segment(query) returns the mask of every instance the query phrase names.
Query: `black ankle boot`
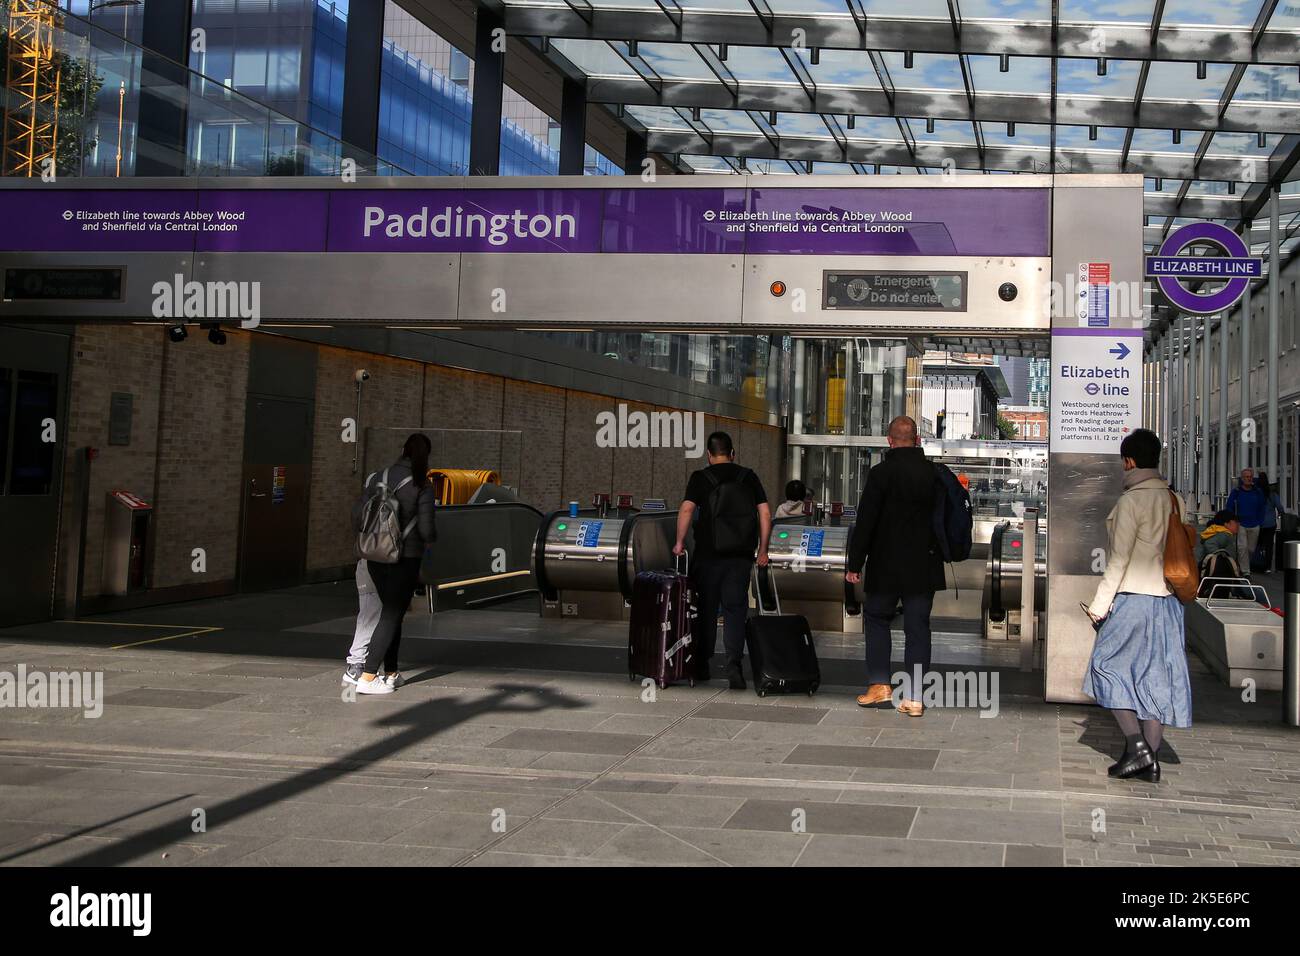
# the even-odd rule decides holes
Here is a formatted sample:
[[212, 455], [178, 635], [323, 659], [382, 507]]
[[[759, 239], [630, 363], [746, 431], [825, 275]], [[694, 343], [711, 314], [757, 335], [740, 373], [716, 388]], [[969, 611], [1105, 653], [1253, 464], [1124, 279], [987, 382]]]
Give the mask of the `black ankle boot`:
[[1161, 766], [1158, 759], [1153, 762], [1151, 766], [1136, 773], [1133, 778], [1153, 783], [1159, 783], [1161, 778]]
[[1119, 767], [1115, 775], [1122, 779], [1131, 777], [1154, 766], [1156, 762], [1156, 758], [1150, 747], [1145, 740], [1139, 739], [1135, 744], [1132, 752]]
[[1130, 754], [1126, 739], [1124, 750], [1116, 762], [1108, 767], [1108, 775], [1115, 778], [1125, 763], [1129, 758]]

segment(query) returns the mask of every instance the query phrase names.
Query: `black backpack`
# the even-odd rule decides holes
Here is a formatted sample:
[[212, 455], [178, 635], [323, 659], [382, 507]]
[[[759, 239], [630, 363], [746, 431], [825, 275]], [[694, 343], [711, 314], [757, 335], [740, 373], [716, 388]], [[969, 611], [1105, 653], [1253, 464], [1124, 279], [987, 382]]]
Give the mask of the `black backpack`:
[[743, 469], [733, 480], [723, 481], [707, 467], [703, 472], [712, 485], [708, 499], [710, 528], [714, 552], [721, 557], [753, 557], [758, 545], [759, 530], [756, 500], [746, 481], [750, 473], [749, 469]]
[[945, 465], [934, 463], [937, 481], [939, 486], [933, 519], [933, 530], [945, 562], [963, 561], [970, 557], [973, 540], [973, 515], [969, 494], [951, 470]]

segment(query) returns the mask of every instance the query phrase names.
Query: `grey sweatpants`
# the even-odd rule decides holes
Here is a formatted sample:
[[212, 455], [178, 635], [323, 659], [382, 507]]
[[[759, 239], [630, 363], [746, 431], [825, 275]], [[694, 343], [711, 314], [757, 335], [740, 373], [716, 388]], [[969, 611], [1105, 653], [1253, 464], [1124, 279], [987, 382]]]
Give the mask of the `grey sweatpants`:
[[347, 660], [348, 664], [364, 665], [371, 639], [381, 614], [382, 604], [368, 569], [366, 560], [358, 560], [355, 576], [358, 593], [359, 607], [354, 638]]
[[1238, 552], [1240, 568], [1243, 575], [1249, 575], [1251, 571], [1251, 557], [1259, 541], [1260, 530], [1258, 526], [1249, 528], [1243, 525], [1239, 529], [1237, 540]]

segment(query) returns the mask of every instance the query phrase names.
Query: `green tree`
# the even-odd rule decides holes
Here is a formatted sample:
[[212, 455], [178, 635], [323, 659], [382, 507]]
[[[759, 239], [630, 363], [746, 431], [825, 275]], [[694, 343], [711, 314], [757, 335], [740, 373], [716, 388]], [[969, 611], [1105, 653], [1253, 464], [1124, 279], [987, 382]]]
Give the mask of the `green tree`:
[[997, 417], [997, 427], [1000, 438], [1004, 440], [1014, 440], [1018, 434], [1018, 429], [1015, 423], [1006, 418], [1003, 414], [999, 413]]

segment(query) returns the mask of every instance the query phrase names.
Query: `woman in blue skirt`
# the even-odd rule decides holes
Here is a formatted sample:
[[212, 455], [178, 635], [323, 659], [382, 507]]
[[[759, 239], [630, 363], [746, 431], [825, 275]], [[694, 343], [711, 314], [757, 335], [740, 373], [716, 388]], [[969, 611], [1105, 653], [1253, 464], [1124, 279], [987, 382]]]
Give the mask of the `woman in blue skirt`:
[[1098, 631], [1082, 690], [1112, 712], [1126, 740], [1124, 753], [1109, 769], [1110, 776], [1160, 780], [1158, 756], [1164, 726], [1183, 728], [1191, 725], [1191, 696], [1184, 641], [1184, 609], [1165, 582], [1163, 556], [1171, 508], [1178, 508], [1180, 520], [1186, 516], [1183, 504], [1158, 471], [1162, 442], [1153, 431], [1138, 428], [1123, 440], [1120, 450], [1124, 471], [1124, 492], [1106, 520], [1110, 546], [1106, 569], [1088, 613]]

